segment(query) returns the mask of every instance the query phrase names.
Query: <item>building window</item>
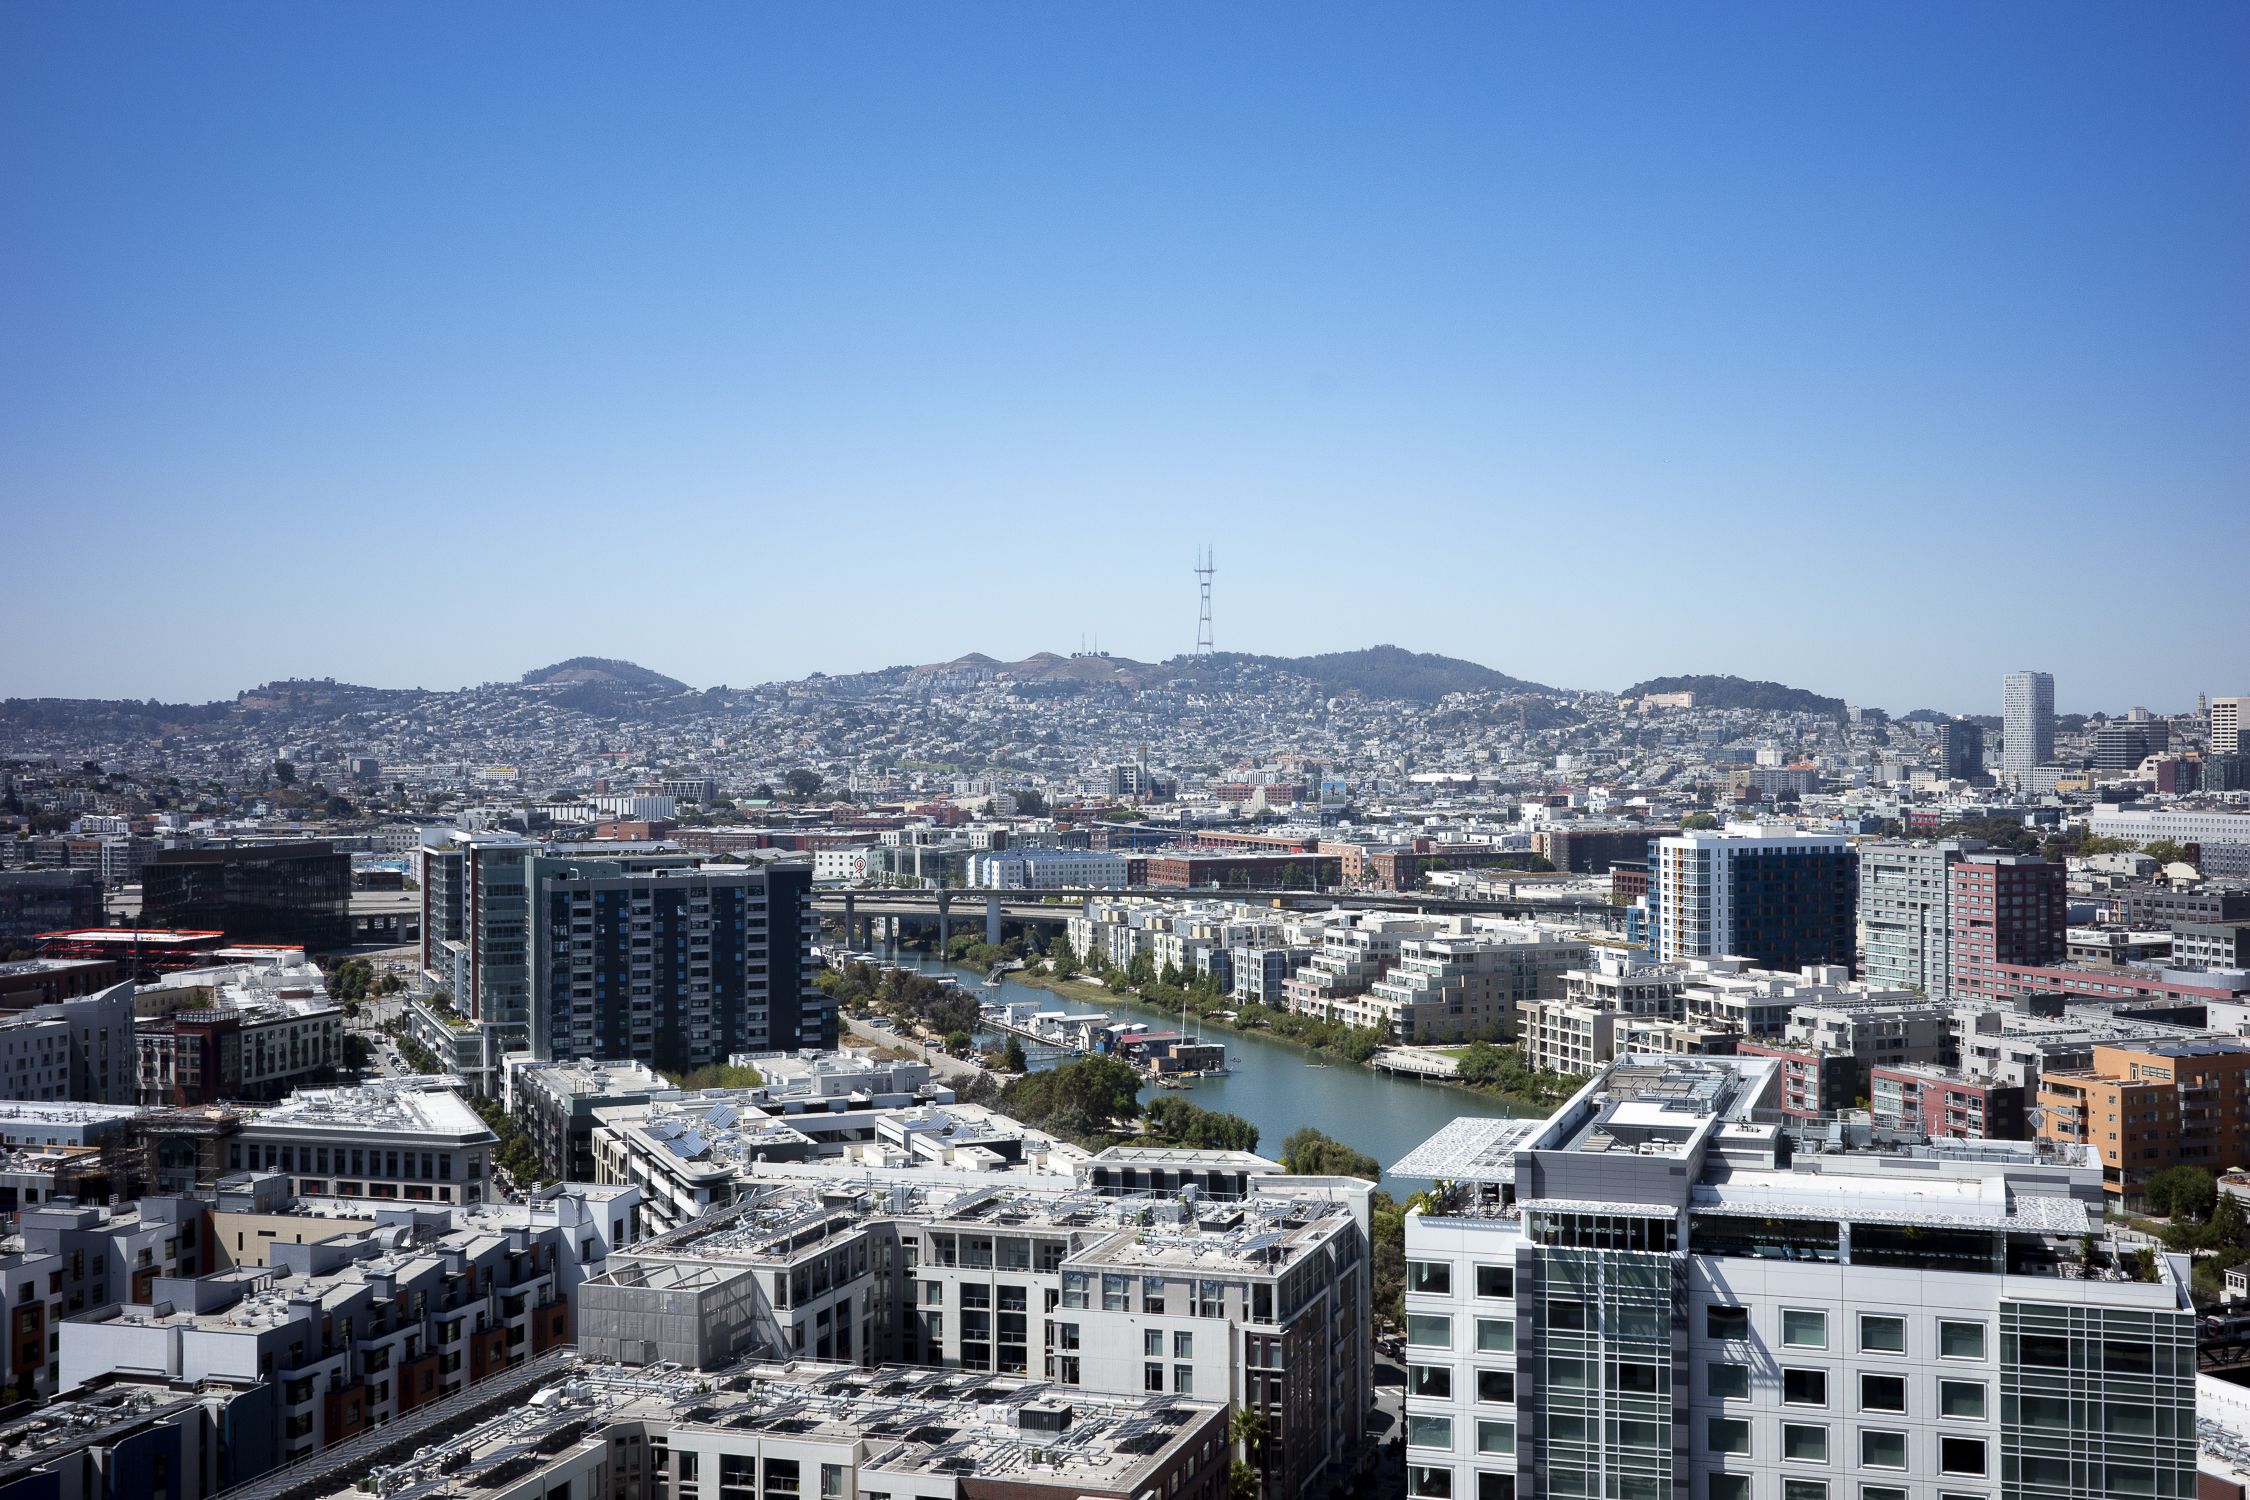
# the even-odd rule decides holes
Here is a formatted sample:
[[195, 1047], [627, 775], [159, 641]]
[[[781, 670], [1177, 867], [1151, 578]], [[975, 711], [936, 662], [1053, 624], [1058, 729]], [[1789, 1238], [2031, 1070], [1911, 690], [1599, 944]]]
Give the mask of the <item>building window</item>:
[[1409, 1345], [1450, 1349], [1450, 1316], [1409, 1313], [1407, 1320], [1407, 1341]]
[[1150, 1392], [1162, 1392], [1164, 1388], [1164, 1372], [1162, 1364], [1151, 1362], [1144, 1365], [1144, 1390]]
[[1452, 1500], [1452, 1470], [1448, 1467], [1409, 1465], [1407, 1473], [1407, 1488], [1409, 1496], [1419, 1500]]
[[1707, 1310], [1707, 1336], [1713, 1340], [1736, 1341], [1748, 1339], [1750, 1331], [1749, 1309], [1741, 1307], [1709, 1306]]
[[1790, 1347], [1822, 1349], [1827, 1348], [1826, 1313], [1821, 1311], [1785, 1309], [1782, 1314], [1783, 1326], [1783, 1345]]
[[1515, 1325], [1511, 1319], [1476, 1319], [1476, 1347], [1479, 1352], [1498, 1353], [1512, 1353], [1516, 1347], [1515, 1336]]
[[1511, 1371], [1481, 1370], [1477, 1372], [1477, 1401], [1511, 1404], [1516, 1400], [1515, 1374]]
[[1479, 1264], [1476, 1268], [1476, 1295], [1481, 1298], [1514, 1298], [1514, 1270], [1509, 1267]]
[[1982, 1360], [1985, 1356], [1985, 1325], [1980, 1322], [1941, 1321], [1939, 1325], [1941, 1358], [1964, 1359]]
[[1750, 1450], [1750, 1424], [1746, 1419], [1707, 1418], [1707, 1452], [1748, 1456]]
[[1907, 1460], [1907, 1445], [1906, 1434], [1901, 1432], [1862, 1430], [1862, 1463], [1864, 1467], [1895, 1469], [1905, 1469]]
[[1986, 1445], [1983, 1440], [1948, 1436], [1940, 1439], [1940, 1472], [1951, 1475], [1983, 1476], [1986, 1471]]
[[1406, 1288], [1408, 1293], [1423, 1293], [1437, 1295], [1450, 1295], [1450, 1263], [1441, 1261], [1408, 1261]]
[[1707, 1366], [1707, 1395], [1715, 1399], [1747, 1399], [1749, 1395], [1749, 1367], [1745, 1365], [1712, 1361]]
[[1983, 1382], [1942, 1380], [1939, 1383], [1939, 1409], [1941, 1417], [1981, 1420], [1987, 1416], [1986, 1388]]
[[1904, 1413], [1906, 1409], [1906, 1382], [1903, 1376], [1863, 1374], [1861, 1378], [1861, 1393], [1860, 1404], [1862, 1410]]
[[1408, 1397], [1422, 1399], [1450, 1400], [1452, 1368], [1448, 1366], [1426, 1365], [1408, 1365]]
[[1788, 1460], [1823, 1463], [1828, 1462], [1828, 1430], [1825, 1425], [1784, 1423], [1782, 1429], [1782, 1456]]
[[1784, 1402], [1788, 1404], [1825, 1407], [1827, 1403], [1826, 1388], [1827, 1371], [1815, 1369], [1784, 1369]]
[[1862, 1352], [1904, 1353], [1905, 1319], [1897, 1316], [1862, 1314], [1860, 1320], [1860, 1348]]
[[1516, 1450], [1515, 1423], [1495, 1421], [1478, 1421], [1477, 1426], [1477, 1451], [1482, 1454], [1513, 1455]]

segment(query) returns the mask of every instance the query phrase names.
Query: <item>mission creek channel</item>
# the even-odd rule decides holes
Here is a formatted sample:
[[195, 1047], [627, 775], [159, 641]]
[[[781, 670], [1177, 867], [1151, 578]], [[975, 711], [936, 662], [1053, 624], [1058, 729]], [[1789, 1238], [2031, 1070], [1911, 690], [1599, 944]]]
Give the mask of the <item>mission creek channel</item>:
[[[1423, 1184], [1389, 1177], [1389, 1165], [1460, 1115], [1511, 1117], [1524, 1111], [1463, 1088], [1397, 1077], [1256, 1033], [1203, 1024], [1190, 1012], [1187, 1030], [1226, 1045], [1231, 1076], [1192, 1079], [1178, 1093], [1204, 1110], [1237, 1115], [1259, 1127], [1261, 1155], [1277, 1156], [1287, 1135], [1308, 1124], [1358, 1151], [1374, 1156], [1385, 1168], [1384, 1186], [1401, 1198]], [[951, 974], [982, 1002], [1081, 1015], [1106, 1010], [1114, 1020], [1142, 1021], [1155, 1031], [1179, 1030], [1180, 1015], [1127, 997], [1075, 998], [1006, 978], [1000, 987], [985, 989], [983, 972], [915, 953], [884, 950], [883, 960], [926, 974]], [[1035, 1070], [1069, 1059], [1035, 1049], [1029, 1061]], [[980, 1044], [1000, 1034], [981, 1030], [973, 1033]], [[1144, 1104], [1161, 1092], [1151, 1086], [1142, 1094]]]

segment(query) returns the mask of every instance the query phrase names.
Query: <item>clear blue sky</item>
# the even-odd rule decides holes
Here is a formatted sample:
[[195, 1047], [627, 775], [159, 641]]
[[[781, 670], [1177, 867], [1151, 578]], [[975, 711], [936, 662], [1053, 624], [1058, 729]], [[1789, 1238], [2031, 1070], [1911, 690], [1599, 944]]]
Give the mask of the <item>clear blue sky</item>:
[[1216, 546], [1220, 646], [1291, 655], [1394, 641], [1559, 685], [1616, 688], [1652, 674], [1733, 671], [1891, 707], [1996, 712], [2006, 670], [2051, 669], [2062, 709], [2191, 708], [2196, 692], [2250, 692], [2250, 9], [2240, 5], [1474, 5], [30, 5], [0, 12], [0, 495], [10, 586], [0, 693], [206, 699], [287, 674], [451, 688], [584, 653], [628, 657], [701, 686], [1100, 642], [1146, 660], [1193, 645], [1195, 547]]

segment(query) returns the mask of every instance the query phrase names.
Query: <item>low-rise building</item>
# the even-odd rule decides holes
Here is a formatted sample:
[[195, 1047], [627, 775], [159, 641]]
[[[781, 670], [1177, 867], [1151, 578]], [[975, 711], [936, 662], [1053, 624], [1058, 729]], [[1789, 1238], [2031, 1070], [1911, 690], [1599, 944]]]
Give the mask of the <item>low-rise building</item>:
[[489, 1197], [489, 1164], [497, 1138], [457, 1092], [432, 1078], [372, 1082], [350, 1087], [302, 1091], [247, 1118], [226, 1146], [228, 1172], [277, 1171], [290, 1177], [295, 1195], [390, 1199], [439, 1204], [475, 1204]]
[[1394, 966], [1368, 986], [1364, 995], [1331, 1002], [1329, 1015], [1355, 1025], [1373, 1027], [1402, 1042], [1501, 1040], [1513, 1036], [1522, 1006], [1563, 995], [1567, 975], [1587, 965], [1591, 949], [1582, 935], [1573, 930], [1533, 923], [1451, 916], [1438, 921], [1439, 931], [1401, 937]]
[[2148, 1178], [2173, 1166], [2192, 1165], [2218, 1172], [2250, 1165], [2250, 1141], [2241, 1122], [2245, 1099], [2250, 1099], [2250, 1044], [2231, 1037], [2097, 1046], [2091, 1068], [2048, 1073], [2041, 1081], [2036, 1099], [2043, 1116], [2040, 1138], [2088, 1147], [2100, 1158], [2104, 1192], [2127, 1208], [2140, 1206]]
[[1877, 1065], [1871, 1069], [1869, 1098], [1873, 1123], [1877, 1129], [1919, 1133], [1935, 1138], [2022, 1140], [2026, 1134], [2025, 1087], [1981, 1079], [1956, 1069], [1914, 1065]]

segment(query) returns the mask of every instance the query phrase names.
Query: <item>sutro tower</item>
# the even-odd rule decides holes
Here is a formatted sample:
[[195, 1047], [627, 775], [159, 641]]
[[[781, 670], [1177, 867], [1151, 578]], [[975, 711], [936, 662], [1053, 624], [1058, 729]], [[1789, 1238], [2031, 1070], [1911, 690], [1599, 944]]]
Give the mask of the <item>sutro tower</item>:
[[1199, 657], [1210, 656], [1214, 651], [1211, 596], [1212, 578], [1215, 569], [1212, 561], [1213, 553], [1207, 545], [1200, 551], [1196, 573], [1200, 581], [1200, 613], [1195, 655]]

